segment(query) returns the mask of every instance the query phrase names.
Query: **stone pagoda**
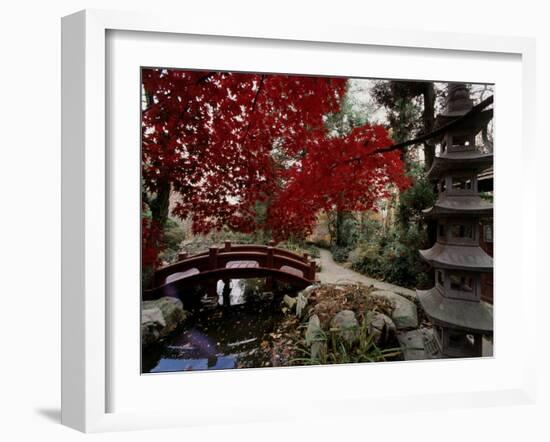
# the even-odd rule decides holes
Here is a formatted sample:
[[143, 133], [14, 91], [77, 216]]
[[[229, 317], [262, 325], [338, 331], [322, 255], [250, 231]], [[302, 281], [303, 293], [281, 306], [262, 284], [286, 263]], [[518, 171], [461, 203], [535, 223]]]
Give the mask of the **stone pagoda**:
[[[440, 149], [428, 173], [428, 178], [437, 183], [438, 198], [434, 206], [424, 211], [425, 215], [437, 221], [437, 241], [430, 249], [420, 251], [421, 256], [435, 269], [435, 286], [429, 290], [418, 290], [417, 294], [422, 307], [434, 326], [435, 341], [442, 357], [473, 357], [482, 356], [482, 335], [492, 335], [493, 322], [492, 309], [481, 300], [481, 275], [485, 272], [493, 273], [493, 259], [480, 246], [480, 218], [492, 217], [493, 205], [478, 192], [478, 174], [493, 165], [493, 153], [486, 151], [484, 146], [476, 144], [476, 136], [487, 124], [487, 119], [479, 115], [473, 118], [467, 118], [443, 133], [440, 139]], [[437, 125], [441, 128], [472, 110], [473, 103], [466, 85], [456, 83], [449, 85], [445, 110], [437, 117]]]

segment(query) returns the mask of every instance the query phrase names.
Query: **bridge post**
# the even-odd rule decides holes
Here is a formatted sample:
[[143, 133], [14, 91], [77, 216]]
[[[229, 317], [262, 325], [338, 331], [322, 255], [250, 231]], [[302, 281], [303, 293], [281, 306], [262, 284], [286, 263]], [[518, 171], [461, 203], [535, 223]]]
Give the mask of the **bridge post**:
[[225, 241], [224, 244], [224, 252], [230, 252], [231, 250], [231, 241]]
[[216, 247], [210, 247], [209, 250], [209, 270], [215, 270], [217, 267], [218, 248]]
[[[217, 268], [218, 248], [216, 247], [210, 247], [209, 250], [209, 267], [208, 265], [209, 270], [214, 270]], [[209, 280], [207, 284], [207, 296], [213, 298], [217, 296], [217, 280]]]
[[[270, 245], [267, 249], [267, 252], [266, 267], [271, 269], [274, 265], [273, 263], [274, 251], [274, 247]], [[273, 279], [271, 276], [267, 276], [266, 279], [266, 290], [271, 291], [273, 288]], [[272, 242], [274, 241], [270, 241], [270, 243]]]
[[306, 264], [309, 260], [309, 253], [305, 252], [303, 254], [303, 260]]
[[187, 259], [188, 255], [188, 253], [187, 252], [183, 252], [178, 254], [178, 260], [181, 261]]
[[268, 244], [269, 247], [275, 247], [277, 243], [275, 240], [270, 240]]
[[274, 253], [274, 249], [272, 246], [268, 246], [267, 251], [267, 258], [266, 267], [271, 268], [273, 268], [273, 261]]
[[310, 264], [310, 278], [308, 278], [314, 282], [315, 282], [316, 265], [315, 261], [311, 261]]

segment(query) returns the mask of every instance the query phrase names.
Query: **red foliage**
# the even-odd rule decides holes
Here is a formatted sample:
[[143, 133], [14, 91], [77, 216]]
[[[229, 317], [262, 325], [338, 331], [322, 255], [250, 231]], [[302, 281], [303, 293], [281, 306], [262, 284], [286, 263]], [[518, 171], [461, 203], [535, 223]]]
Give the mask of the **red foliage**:
[[303, 237], [310, 233], [319, 210], [360, 211], [372, 209], [377, 199], [389, 196], [392, 184], [401, 190], [410, 185], [410, 180], [403, 174], [403, 164], [398, 151], [381, 154], [374, 153], [377, 149], [393, 144], [387, 132], [382, 126], [372, 126], [366, 125], [355, 129], [346, 137], [317, 140], [308, 140], [306, 153], [303, 160], [287, 171], [285, 183], [270, 207], [269, 224], [278, 240], [290, 236]]
[[[389, 183], [405, 186], [398, 153], [364, 156], [374, 147], [390, 144], [386, 131], [380, 127], [363, 127], [344, 138], [327, 138], [323, 118], [326, 114], [338, 111], [346, 86], [346, 79], [337, 78], [153, 69], [142, 69], [142, 82], [147, 102], [142, 115], [142, 174], [145, 190], [153, 194], [167, 182], [178, 195], [178, 201], [172, 213], [182, 218], [191, 217], [195, 233], [203, 233], [226, 225], [235, 230], [246, 231], [267, 227], [279, 237], [306, 233], [312, 226], [317, 210], [334, 207], [359, 210], [371, 207], [374, 200], [385, 193]], [[259, 227], [254, 208], [258, 201], [269, 201], [268, 219]], [[363, 144], [366, 139], [371, 141], [367, 150]], [[349, 159], [359, 155], [363, 158], [355, 161]], [[281, 157], [286, 161], [285, 167], [281, 167]], [[146, 233], [161, 234], [155, 230]]]
[[158, 255], [161, 251], [159, 246], [162, 242], [163, 233], [158, 223], [149, 218], [142, 217], [142, 227], [141, 231], [142, 235], [142, 263], [143, 267], [155, 267], [160, 264]]

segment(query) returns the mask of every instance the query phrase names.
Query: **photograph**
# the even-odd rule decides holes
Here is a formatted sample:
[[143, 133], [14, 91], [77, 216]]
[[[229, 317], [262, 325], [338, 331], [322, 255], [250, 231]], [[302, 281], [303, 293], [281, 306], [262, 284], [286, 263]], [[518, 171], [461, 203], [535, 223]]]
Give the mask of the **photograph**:
[[546, 122], [550, 117], [550, 26], [545, 2], [462, 1], [458, 4], [435, 1], [355, 2], [211, 0], [207, 2], [59, 0], [5, 2], [2, 27], [2, 183], [3, 317], [0, 442], [150, 442], [155, 438], [207, 442], [357, 441], [408, 442], [546, 441], [549, 437], [550, 365], [547, 286], [550, 208], [546, 180], [550, 159]]
[[141, 250], [141, 292], [134, 295], [141, 304], [141, 374], [173, 372], [492, 357], [494, 345], [493, 324], [493, 179], [493, 134], [494, 84], [396, 79], [331, 77], [299, 74], [195, 70], [170, 67], [140, 67], [141, 152]]

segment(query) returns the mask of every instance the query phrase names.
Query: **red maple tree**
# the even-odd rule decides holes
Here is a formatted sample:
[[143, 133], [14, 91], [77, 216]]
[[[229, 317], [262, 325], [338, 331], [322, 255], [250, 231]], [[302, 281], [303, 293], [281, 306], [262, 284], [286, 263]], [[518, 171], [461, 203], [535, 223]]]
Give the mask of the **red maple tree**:
[[[258, 228], [269, 229], [275, 237], [302, 236], [310, 231], [318, 210], [333, 208], [352, 210], [361, 210], [371, 207], [374, 201], [385, 193], [390, 183], [405, 186], [402, 164], [397, 153], [365, 155], [377, 147], [391, 144], [386, 131], [381, 127], [362, 126], [343, 138], [329, 138], [324, 122], [325, 115], [338, 111], [346, 89], [346, 79], [338, 78], [195, 71], [147, 68], [142, 70], [142, 79], [144, 102], [142, 116], [142, 174], [144, 202], [152, 215], [143, 219], [143, 265], [155, 264], [162, 242], [162, 230], [167, 218], [170, 192], [176, 192], [178, 198], [172, 213], [183, 219], [191, 217], [194, 233], [203, 233], [226, 226], [237, 231], [251, 231]], [[255, 209], [257, 203], [269, 201], [266, 219], [259, 221]]]
[[376, 208], [375, 203], [378, 199], [390, 196], [390, 192], [394, 185], [401, 191], [410, 184], [410, 180], [404, 173], [400, 152], [376, 153], [377, 149], [393, 144], [387, 132], [382, 126], [365, 125], [354, 129], [347, 135], [343, 137], [325, 138], [321, 140], [308, 140], [306, 152], [302, 161], [285, 171], [286, 178], [270, 207], [268, 222], [276, 239], [283, 239], [290, 236], [302, 238], [311, 233], [316, 221], [316, 217], [320, 210], [341, 212], [356, 211], [364, 211]]

